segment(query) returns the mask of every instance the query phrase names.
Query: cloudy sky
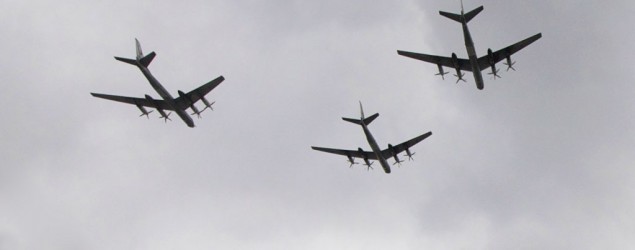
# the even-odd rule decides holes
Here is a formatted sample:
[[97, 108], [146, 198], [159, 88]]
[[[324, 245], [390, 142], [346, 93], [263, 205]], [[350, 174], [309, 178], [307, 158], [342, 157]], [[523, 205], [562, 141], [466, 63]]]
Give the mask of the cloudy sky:
[[[396, 55], [396, 49], [433, 54], [466, 56], [460, 24], [438, 15], [438, 11], [460, 12], [459, 1], [408, 0], [390, 1], [252, 1], [207, 0], [178, 3], [171, 1], [23, 1], [3, 0], [0, 18], [0, 98], [2, 123], [0, 129], [0, 249], [456, 249], [624, 249], [635, 244], [635, 153], [635, 97], [635, 78], [632, 73], [633, 1], [523, 1], [465, 0], [466, 11], [484, 4], [485, 10], [469, 23], [478, 53], [499, 49], [542, 31], [544, 37], [514, 56], [516, 72], [501, 71], [502, 80], [485, 75], [485, 90], [478, 91], [470, 74], [466, 84], [435, 76], [436, 66]], [[158, 97], [137, 68], [114, 60], [113, 56], [134, 57], [134, 38], [139, 38], [146, 53], [157, 51], [150, 69], [170, 92], [188, 91], [222, 74], [227, 79], [207, 97], [217, 102], [213, 112], [205, 111], [192, 130], [179, 120], [165, 123], [153, 113], [150, 120], [138, 117], [139, 111], [133, 106], [92, 98], [90, 92], [142, 97], [145, 93]], [[363, 102], [366, 114], [381, 113], [370, 128], [381, 145], [396, 144], [431, 130], [434, 135], [414, 147], [416, 161], [406, 162], [389, 175], [357, 166], [349, 169], [345, 157], [310, 150], [310, 145], [350, 149], [369, 148], [359, 126], [341, 121], [341, 117], [359, 117], [358, 101]]]

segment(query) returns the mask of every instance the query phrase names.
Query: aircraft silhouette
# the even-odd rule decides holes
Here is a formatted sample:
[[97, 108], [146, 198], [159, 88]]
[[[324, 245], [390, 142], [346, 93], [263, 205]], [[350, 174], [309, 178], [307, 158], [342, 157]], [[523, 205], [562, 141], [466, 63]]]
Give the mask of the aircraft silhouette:
[[377, 113], [367, 118], [365, 118], [361, 101], [360, 103], [361, 119], [343, 118], [343, 120], [360, 125], [362, 128], [372, 151], [364, 151], [361, 147], [356, 150], [346, 150], [317, 147], [311, 146], [312, 149], [329, 153], [343, 155], [347, 157], [351, 167], [355, 164], [358, 164], [352, 158], [360, 158], [364, 160], [366, 166], [370, 169], [372, 164], [371, 160], [376, 160], [380, 162], [380, 164], [386, 173], [391, 173], [390, 165], [388, 164], [387, 159], [392, 157], [397, 161], [393, 164], [400, 164], [404, 162], [399, 159], [398, 154], [406, 150], [406, 155], [411, 161], [414, 154], [410, 152], [410, 148], [421, 141], [433, 134], [430, 132], [426, 133], [396, 146], [389, 144], [387, 149], [381, 150], [368, 128], [368, 125], [380, 115]]
[[[155, 99], [148, 95], [143, 98], [126, 97], [94, 93], [90, 94], [95, 97], [136, 105], [142, 113], [140, 116], [148, 116], [152, 111], [147, 111], [144, 107], [156, 108], [160, 115], [165, 121], [170, 120], [169, 116], [171, 113], [166, 114], [164, 110], [174, 111], [189, 127], [194, 127], [194, 122], [185, 110], [189, 108], [194, 112], [190, 115], [197, 115], [200, 119], [200, 114], [208, 108], [213, 110], [212, 106], [215, 102], [209, 102], [204, 96], [220, 84], [224, 79], [223, 75], [207, 83], [192, 91], [185, 93], [178, 90], [179, 98], [173, 98], [170, 94], [151, 73], [147, 67], [156, 55], [154, 51], [144, 56], [139, 42], [136, 38], [136, 59], [131, 59], [115, 57], [115, 59], [138, 67], [158, 94], [164, 99], [161, 100]], [[199, 111], [194, 104], [201, 99], [205, 106], [203, 110]]]
[[431, 63], [437, 64], [439, 72], [435, 75], [440, 75], [444, 80], [444, 75], [448, 73], [443, 71], [443, 66], [456, 69], [457, 84], [460, 80], [465, 82], [464, 75], [461, 70], [472, 71], [478, 89], [481, 90], [485, 87], [481, 71], [489, 67], [492, 71], [488, 74], [493, 75], [494, 79], [499, 77], [495, 64], [506, 59], [507, 71], [511, 69], [515, 71], [513, 67], [514, 63], [511, 59], [511, 55], [519, 51], [542, 37], [541, 32], [535, 35], [509, 46], [494, 52], [490, 49], [488, 49], [487, 55], [478, 58], [476, 53], [474, 44], [468, 28], [467, 23], [483, 10], [483, 5], [467, 13], [464, 13], [462, 0], [461, 2], [461, 14], [456, 14], [440, 11], [440, 15], [447, 17], [462, 24], [466, 49], [468, 54], [468, 59], [464, 59], [458, 58], [456, 54], [452, 53], [451, 57], [446, 57], [430, 55], [398, 50], [398, 54], [404, 56]]

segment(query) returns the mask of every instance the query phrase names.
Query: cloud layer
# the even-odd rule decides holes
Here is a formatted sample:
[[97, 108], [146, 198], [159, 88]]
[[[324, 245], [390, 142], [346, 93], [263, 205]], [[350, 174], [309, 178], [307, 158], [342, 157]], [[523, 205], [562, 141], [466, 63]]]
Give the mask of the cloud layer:
[[[459, 24], [436, 14], [439, 10], [459, 12], [459, 3], [428, 1], [325, 1], [317, 2], [277, 1], [272, 2], [215, 0], [178, 3], [149, 1], [57, 2], [34, 1], [5, 3], [0, 28], [3, 35], [0, 82], [3, 123], [0, 144], [0, 249], [423, 249], [622, 249], [633, 244], [635, 229], [633, 169], [635, 141], [631, 111], [635, 91], [628, 53], [635, 37], [629, 31], [631, 2], [583, 5], [573, 1], [544, 2], [510, 1], [465, 2], [466, 11], [484, 4], [485, 10], [469, 24], [479, 54], [503, 47], [542, 31], [544, 38], [515, 55], [517, 72], [502, 72], [502, 79], [492, 80], [485, 75], [485, 90], [478, 92], [470, 76], [467, 84], [435, 78], [436, 67], [396, 55], [396, 49], [443, 55], [466, 56]], [[150, 69], [170, 92], [188, 91], [222, 74], [227, 79], [207, 98], [216, 101], [215, 111], [203, 113], [193, 130], [176, 120], [166, 123], [156, 118], [137, 118], [137, 108], [90, 97], [90, 92], [142, 97], [155, 94], [137, 69], [113, 60], [112, 56], [132, 57], [135, 37], [140, 39], [145, 52], [158, 52]], [[434, 135], [413, 148], [416, 158], [389, 174], [360, 167], [347, 168], [346, 158], [310, 150], [310, 146], [345, 148], [368, 147], [360, 128], [339, 118], [359, 116], [358, 101], [363, 102], [366, 113], [381, 113], [370, 128], [381, 145], [396, 144], [431, 130]]]

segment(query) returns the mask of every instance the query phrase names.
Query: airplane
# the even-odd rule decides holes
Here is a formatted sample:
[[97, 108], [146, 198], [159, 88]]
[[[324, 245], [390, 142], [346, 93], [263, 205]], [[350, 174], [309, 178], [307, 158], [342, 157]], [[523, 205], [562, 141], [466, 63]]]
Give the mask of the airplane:
[[395, 164], [400, 164], [404, 161], [399, 159], [398, 154], [404, 151], [407, 153], [403, 156], [407, 156], [412, 161], [412, 157], [415, 153], [410, 151], [410, 147], [411, 147], [433, 134], [431, 131], [395, 146], [388, 144], [388, 149], [380, 150], [378, 144], [367, 127], [379, 114], [377, 113], [367, 118], [365, 118], [361, 102], [360, 101], [361, 119], [341, 118], [345, 121], [361, 125], [372, 151], [364, 151], [361, 147], [356, 150], [346, 150], [317, 147], [312, 146], [311, 148], [318, 151], [342, 155], [347, 157], [351, 168], [354, 164], [358, 164], [353, 158], [362, 158], [369, 171], [372, 168], [370, 160], [378, 160], [383, 169], [387, 174], [391, 173], [391, 168], [387, 161], [391, 157], [395, 159]]
[[[156, 55], [156, 53], [152, 52], [144, 56], [139, 41], [135, 38], [136, 46], [136, 59], [132, 59], [117, 57], [115, 59], [138, 67], [158, 94], [162, 97], [162, 100], [153, 98], [147, 94], [144, 98], [139, 98], [118, 96], [94, 93], [91, 93], [92, 96], [109, 100], [136, 105], [142, 113], [140, 116], [145, 116], [149, 118], [149, 114], [153, 111], [147, 111], [145, 107], [153, 108], [157, 110], [160, 115], [165, 121], [170, 120], [169, 116], [171, 112], [166, 114], [164, 110], [173, 111], [190, 127], [195, 127], [193, 120], [185, 110], [189, 108], [194, 112], [190, 115], [197, 115], [200, 119], [200, 114], [207, 109], [213, 110], [212, 106], [215, 102], [209, 102], [204, 96], [224, 81], [224, 77], [221, 76], [187, 93], [178, 90], [179, 98], [173, 98], [170, 94], [149, 71], [148, 66]], [[200, 99], [205, 106], [204, 109], [199, 111], [194, 104]]]
[[461, 73], [461, 70], [472, 71], [478, 90], [485, 88], [481, 71], [489, 67], [492, 71], [488, 74], [492, 75], [494, 79], [499, 78], [498, 71], [494, 65], [506, 58], [506, 62], [504, 64], [508, 66], [507, 71], [511, 69], [515, 71], [514, 64], [511, 59], [511, 55], [517, 52], [542, 37], [541, 32], [517, 43], [494, 52], [488, 48], [487, 55], [479, 58], [477, 56], [472, 38], [468, 29], [467, 23], [484, 9], [483, 5], [467, 13], [464, 13], [463, 4], [461, 0], [461, 15], [457, 14], [440, 11], [440, 15], [461, 23], [463, 29], [465, 44], [469, 59], [465, 59], [457, 58], [456, 54], [452, 53], [451, 57], [443, 57], [398, 50], [398, 54], [407, 57], [431, 63], [437, 64], [439, 72], [434, 75], [440, 75], [444, 80], [444, 75], [450, 73], [443, 70], [443, 66], [456, 69], [457, 84], [460, 81], [467, 82], [463, 78], [464, 74]]

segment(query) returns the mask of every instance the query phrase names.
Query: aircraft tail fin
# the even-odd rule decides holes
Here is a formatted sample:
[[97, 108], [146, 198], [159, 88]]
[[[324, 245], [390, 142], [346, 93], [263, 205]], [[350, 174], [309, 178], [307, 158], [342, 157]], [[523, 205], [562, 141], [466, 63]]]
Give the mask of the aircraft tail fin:
[[140, 43], [139, 42], [137, 38], [135, 38], [136, 52], [136, 59], [139, 60], [142, 58], [143, 58], [143, 54]]
[[439, 12], [439, 14], [453, 20], [458, 22], [462, 22], [462, 18], [461, 17], [465, 18], [465, 22], [467, 23], [471, 20], [484, 9], [483, 6], [481, 6], [467, 13], [463, 14], [463, 11], [461, 15], [442, 11]]
[[342, 119], [346, 121], [360, 125], [362, 125], [362, 123], [368, 125], [375, 119], [380, 115], [377, 113], [367, 118], [365, 118], [363, 108], [360, 100], [360, 107], [361, 119], [343, 118]]
[[345, 121], [346, 121], [360, 125], [362, 125], [362, 122], [367, 125], [368, 125], [378, 117], [380, 115], [377, 113], [369, 117], [362, 120], [349, 118], [341, 118]]
[[143, 56], [143, 53], [139, 42], [135, 37], [136, 49], [136, 60], [134, 59], [123, 58], [119, 57], [115, 57], [115, 59], [126, 63], [134, 65], [138, 65], [137, 62], [141, 65], [145, 67], [148, 67], [156, 55], [156, 52], [152, 52], [145, 56]]

